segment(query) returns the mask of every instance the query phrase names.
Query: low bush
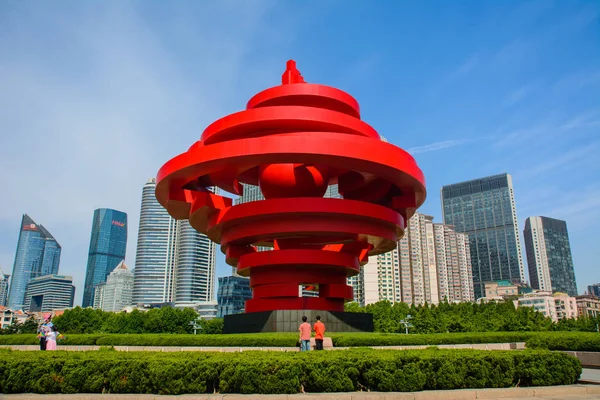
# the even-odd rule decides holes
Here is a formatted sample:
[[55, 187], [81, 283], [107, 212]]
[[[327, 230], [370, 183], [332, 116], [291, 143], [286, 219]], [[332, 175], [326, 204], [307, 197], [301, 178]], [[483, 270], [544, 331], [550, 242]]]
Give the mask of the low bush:
[[564, 350], [577, 351], [581, 351], [600, 352], [600, 333], [584, 332], [553, 332], [551, 333], [541, 333], [531, 337], [526, 342], [526, 347], [534, 349]]
[[166, 394], [202, 393], [278, 393], [366, 391], [409, 391], [496, 387], [562, 385], [575, 383], [581, 372], [581, 365], [578, 360], [563, 353], [544, 351], [519, 351], [434, 350], [406, 351], [357, 349], [334, 352], [280, 353], [253, 351], [238, 353], [179, 353], [137, 352], [133, 353], [106, 351], [100, 352], [39, 352], [3, 351], [0, 360], [0, 393], [143, 393]]
[[384, 346], [432, 345], [452, 344], [500, 343], [515, 342], [523, 342], [539, 333], [531, 332], [470, 332], [468, 333], [415, 334], [375, 333], [330, 333], [335, 347]]

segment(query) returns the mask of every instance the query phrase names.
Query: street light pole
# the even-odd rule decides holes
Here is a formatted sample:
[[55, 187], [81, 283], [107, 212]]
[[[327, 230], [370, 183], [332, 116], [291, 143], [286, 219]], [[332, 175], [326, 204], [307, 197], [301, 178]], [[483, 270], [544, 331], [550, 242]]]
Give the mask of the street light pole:
[[399, 322], [405, 326], [405, 333], [408, 334], [408, 328], [411, 328], [415, 326], [409, 321], [413, 318], [412, 317], [410, 314], [408, 314], [405, 319], [404, 319]]
[[194, 335], [196, 335], [197, 331], [202, 329], [202, 326], [198, 324], [198, 319], [194, 320], [189, 322], [189, 323], [193, 328]]

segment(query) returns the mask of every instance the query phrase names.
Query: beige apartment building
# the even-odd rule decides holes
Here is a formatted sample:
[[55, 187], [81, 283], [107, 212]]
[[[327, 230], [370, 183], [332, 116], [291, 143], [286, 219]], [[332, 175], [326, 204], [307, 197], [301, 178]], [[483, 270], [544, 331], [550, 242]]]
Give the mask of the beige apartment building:
[[579, 316], [594, 317], [600, 316], [600, 297], [589, 294], [588, 295], [576, 296], [576, 302]]
[[578, 307], [575, 297], [572, 297], [565, 293], [558, 292], [553, 294], [551, 292], [543, 291], [537, 291], [526, 294], [513, 302], [516, 308], [521, 307], [531, 307], [535, 310], [552, 319], [554, 323], [561, 319], [570, 318], [577, 318], [578, 314]]
[[433, 222], [433, 216], [416, 213], [408, 222], [404, 237], [398, 243], [398, 247], [393, 251], [370, 259], [368, 264], [363, 266], [359, 281], [359, 302], [363, 305], [369, 304], [382, 300], [412, 304], [437, 304], [445, 299], [451, 302], [474, 301], [469, 242], [466, 234], [456, 233], [452, 226]]

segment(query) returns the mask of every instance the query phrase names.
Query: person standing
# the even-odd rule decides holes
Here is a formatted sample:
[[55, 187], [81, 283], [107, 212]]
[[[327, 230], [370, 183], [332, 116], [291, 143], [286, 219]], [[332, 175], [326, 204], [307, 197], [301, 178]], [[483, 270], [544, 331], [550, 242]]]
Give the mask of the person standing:
[[46, 348], [46, 327], [45, 323], [43, 323], [38, 326], [38, 337], [40, 341], [40, 350], [45, 352]]
[[50, 351], [53, 350], [57, 350], [57, 339], [59, 335], [60, 335], [56, 326], [52, 326], [49, 333], [47, 333], [46, 338], [46, 350]]
[[301, 347], [301, 351], [309, 351], [310, 349], [311, 327], [311, 326], [307, 321], [307, 317], [303, 315], [302, 319], [303, 323], [299, 325], [300, 339]]
[[321, 318], [318, 314], [316, 317], [316, 321], [314, 325], [316, 350], [323, 350], [323, 346], [324, 334], [326, 330], [324, 323], [321, 322]]

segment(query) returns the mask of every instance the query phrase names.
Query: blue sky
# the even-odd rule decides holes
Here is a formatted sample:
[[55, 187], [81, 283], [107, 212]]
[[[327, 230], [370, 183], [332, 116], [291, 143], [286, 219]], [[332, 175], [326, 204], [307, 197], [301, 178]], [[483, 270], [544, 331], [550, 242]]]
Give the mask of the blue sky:
[[[285, 1], [161, 2], [97, 1], [32, 2], [7, 0], [0, 3], [0, 170], [0, 268], [11, 274], [21, 215], [26, 213], [50, 230], [63, 246], [60, 273], [73, 275], [77, 288], [76, 303], [81, 300], [93, 210], [102, 206], [127, 212], [130, 220], [127, 264], [134, 265], [142, 185], [166, 160], [187, 149], [211, 121], [242, 108], [253, 93], [278, 84], [287, 59], [294, 58], [307, 81], [339, 87], [359, 100], [363, 118], [393, 143], [412, 152], [426, 175], [429, 195], [421, 210], [441, 221], [439, 190], [442, 185], [502, 172], [513, 174], [520, 231], [527, 216], [542, 215], [567, 220], [579, 291], [600, 278], [600, 3], [592, 1], [412, 2]], [[219, 256], [218, 275], [230, 272]]]

